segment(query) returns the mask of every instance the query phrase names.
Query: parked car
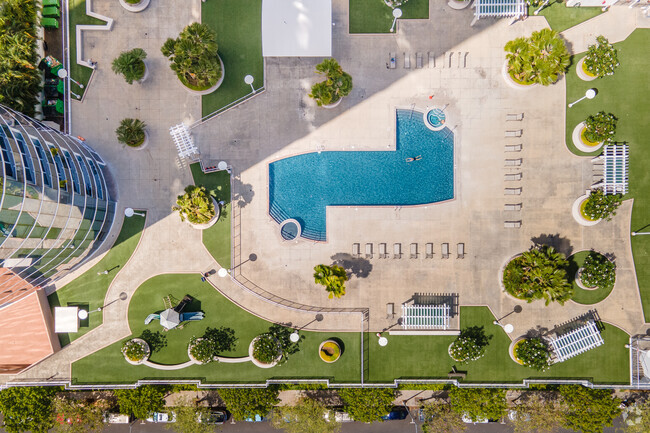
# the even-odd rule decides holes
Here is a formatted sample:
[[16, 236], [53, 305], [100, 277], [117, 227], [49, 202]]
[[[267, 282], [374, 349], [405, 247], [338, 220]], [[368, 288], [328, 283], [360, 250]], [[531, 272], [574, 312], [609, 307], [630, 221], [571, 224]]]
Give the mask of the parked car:
[[402, 420], [406, 418], [409, 414], [409, 411], [404, 407], [400, 406], [396, 406], [392, 408], [392, 409], [389, 413], [381, 417], [383, 421], [394, 420]]
[[252, 417], [248, 417], [244, 419], [244, 421], [249, 422], [262, 422], [266, 421], [266, 419], [265, 417], [260, 415], [261, 414], [256, 414]]
[[151, 417], [147, 418], [146, 421], [154, 423], [171, 423], [176, 422], [176, 416], [175, 412], [165, 413], [167, 412], [154, 412]]
[[333, 410], [328, 410], [325, 412], [323, 416], [325, 420], [330, 421], [330, 414], [334, 414], [334, 418], [333, 416], [335, 422], [352, 422], [353, 420], [349, 414], [341, 410], [331, 409]]
[[225, 423], [230, 417], [228, 412], [224, 410], [210, 410], [207, 416], [203, 420], [200, 413], [197, 421], [207, 424], [214, 425], [221, 425]]
[[105, 413], [104, 416], [104, 422], [106, 423], [117, 424], [126, 424], [130, 423], [131, 420], [129, 415], [127, 415], [116, 413]]

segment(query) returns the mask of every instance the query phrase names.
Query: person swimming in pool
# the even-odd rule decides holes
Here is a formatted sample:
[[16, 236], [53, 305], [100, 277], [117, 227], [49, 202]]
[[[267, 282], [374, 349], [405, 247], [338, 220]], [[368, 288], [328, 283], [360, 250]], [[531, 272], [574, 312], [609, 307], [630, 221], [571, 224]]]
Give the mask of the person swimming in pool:
[[423, 156], [419, 155], [415, 157], [406, 158], [406, 161], [407, 163], [421, 160]]

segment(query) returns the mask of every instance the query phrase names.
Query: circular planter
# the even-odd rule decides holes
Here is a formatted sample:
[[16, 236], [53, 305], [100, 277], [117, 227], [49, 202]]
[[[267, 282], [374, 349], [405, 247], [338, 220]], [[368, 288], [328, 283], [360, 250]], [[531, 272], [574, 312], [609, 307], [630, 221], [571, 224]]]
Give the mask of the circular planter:
[[[325, 340], [320, 344], [319, 349], [319, 356], [321, 360], [327, 363], [333, 363], [340, 359], [341, 355], [341, 349], [339, 345], [336, 341], [332, 340]], [[331, 355], [326, 354], [325, 351], [329, 349], [333, 352]], [[329, 356], [329, 359], [325, 358]]]
[[598, 288], [597, 286], [589, 287], [585, 286], [583, 282], [581, 280], [581, 274], [583, 270], [582, 266], [581, 268], [579, 268], [575, 275], [575, 279], [574, 280], [577, 286], [580, 288], [584, 290], [597, 290]]
[[215, 214], [209, 222], [202, 224], [195, 224], [190, 222], [186, 220], [185, 222], [191, 226], [193, 228], [199, 230], [204, 230], [213, 226], [218, 220], [220, 216], [220, 210], [219, 205], [214, 198], [215, 197], [211, 197], [211, 199], [214, 205], [215, 209]]
[[577, 63], [576, 68], [576, 73], [579, 78], [584, 81], [592, 81], [598, 78], [598, 76], [593, 75], [585, 70], [584, 67], [584, 60], [586, 59], [586, 55]]
[[461, 10], [466, 8], [470, 6], [472, 2], [472, 0], [449, 0], [448, 2], [448, 6], [452, 9], [457, 10]]
[[342, 101], [344, 97], [341, 97], [335, 102], [331, 104], [325, 104], [321, 105], [322, 108], [331, 109], [337, 107]]
[[[575, 277], [571, 280], [574, 290], [574, 294], [571, 300], [577, 304], [586, 305], [592, 305], [597, 304], [609, 297], [615, 286], [608, 288], [592, 287], [594, 288], [586, 287], [580, 280], [580, 273], [587, 256], [593, 252], [592, 250], [585, 250], [583, 251], [579, 251], [571, 255], [568, 259], [570, 264], [567, 273]], [[597, 252], [599, 254], [604, 255]]]
[[499, 284], [501, 289], [503, 293], [511, 299], [520, 302], [525, 302], [526, 304], [527, 300], [518, 298], [508, 292], [505, 288], [504, 282], [503, 281], [503, 277], [505, 269], [510, 262], [514, 260], [523, 255], [522, 253], [518, 253], [505, 261], [500, 268], [498, 277], [499, 279]]
[[583, 141], [583, 131], [586, 130], [586, 123], [583, 121], [578, 124], [574, 129], [572, 133], [572, 141], [575, 147], [579, 150], [586, 153], [590, 153], [598, 151], [603, 145], [605, 141], [600, 142], [595, 145], [592, 145], [587, 142]]
[[[192, 346], [191, 344], [188, 344], [187, 352], [189, 359], [198, 365], [204, 365], [208, 363], [204, 362], [200, 361], [193, 357], [190, 350]], [[204, 339], [200, 338], [196, 340], [196, 343]]]
[[258, 361], [253, 355], [254, 351], [254, 346], [255, 342], [259, 339], [259, 336], [254, 338], [251, 342], [249, 346], [248, 352], [252, 362], [254, 365], [260, 368], [271, 368], [277, 365], [280, 360], [282, 356], [281, 350], [279, 350], [279, 354], [277, 358], [273, 362], [269, 364]]
[[139, 80], [136, 82], [139, 84], [141, 84], [148, 78], [149, 74], [149, 70], [145, 61], [143, 59], [144, 68], [145, 68], [143, 77]]
[[523, 336], [512, 341], [509, 347], [509, 354], [512, 360], [516, 363], [523, 366], [523, 362], [518, 359], [515, 355], [514, 351], [517, 345], [522, 342], [527, 338]]
[[135, 13], [140, 12], [144, 10], [149, 6], [150, 0], [141, 0], [139, 3], [135, 4], [130, 4], [123, 0], [119, 0], [122, 7], [128, 11], [131, 12]]
[[588, 199], [589, 195], [585, 194], [577, 199], [572, 206], [572, 214], [576, 222], [577, 222], [581, 225], [586, 226], [593, 226], [599, 223], [603, 219], [595, 220], [590, 220], [586, 218], [582, 215], [581, 208], [584, 202]]
[[144, 131], [145, 137], [143, 143], [138, 146], [131, 146], [127, 145], [128, 148], [139, 151], [144, 149], [148, 146], [149, 142], [149, 136], [147, 131], [146, 130]]
[[201, 96], [210, 94], [218, 89], [222, 83], [225, 76], [225, 68], [221, 58], [217, 53], [217, 57], [221, 66], [221, 72], [222, 70], [221, 76], [218, 81], [214, 85], [207, 89], [203, 90], [195, 90], [188, 87], [179, 79], [179, 81], [185, 90], [186, 89], [189, 93], [196, 95]]
[[144, 347], [145, 351], [145, 355], [141, 360], [135, 361], [134, 361], [130, 359], [125, 355], [125, 351], [123, 349], [122, 352], [124, 357], [127, 362], [132, 365], [140, 365], [147, 361], [150, 355], [150, 348], [148, 344], [145, 340], [139, 338], [135, 338], [130, 340], [139, 344]]
[[511, 88], [520, 90], [525, 89], [530, 89], [539, 85], [536, 83], [526, 84], [522, 84], [516, 81], [512, 78], [508, 72], [508, 61], [506, 60], [503, 65], [502, 70], [502, 75], [505, 81]]

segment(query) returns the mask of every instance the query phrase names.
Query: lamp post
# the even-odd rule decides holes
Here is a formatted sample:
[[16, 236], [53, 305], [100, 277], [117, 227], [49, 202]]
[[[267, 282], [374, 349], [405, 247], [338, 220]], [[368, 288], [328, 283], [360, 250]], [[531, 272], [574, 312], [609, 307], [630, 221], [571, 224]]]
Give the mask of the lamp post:
[[587, 90], [584, 96], [573, 102], [568, 104], [569, 109], [570, 108], [574, 105], [583, 100], [586, 98], [588, 99], [592, 99], [596, 96], [597, 92], [597, 90], [593, 88]]
[[650, 232], [633, 232], [635, 231], [631, 232], [632, 237], [633, 236], [642, 235], [650, 235]]
[[99, 312], [101, 311], [108, 306], [118, 301], [123, 300], [121, 301], [127, 300], [128, 296], [126, 292], [121, 292], [118, 298], [94, 310], [90, 311], [83, 310], [79, 310], [78, 315], [79, 319], [83, 320], [87, 319], [90, 313]]
[[550, 0], [545, 0], [542, 4], [538, 9], [534, 11], [534, 14], [535, 16], [538, 15], [541, 10], [548, 4]]
[[514, 326], [511, 324], [502, 325], [499, 321], [496, 320], [492, 322], [494, 323], [492, 324], [502, 327], [507, 334], [509, 334], [513, 332], [514, 330]]
[[251, 75], [249, 74], [244, 77], [244, 82], [249, 85], [250, 85], [251, 89], [251, 93], [255, 93], [255, 90], [252, 83], [254, 82], [254, 77]]
[[403, 12], [402, 11], [400, 8], [395, 8], [394, 10], [393, 8], [392, 14], [394, 18], [390, 29], [390, 32], [394, 32], [397, 19], [401, 17]]
[[134, 211], [132, 208], [128, 207], [129, 208], [126, 208], [124, 212], [125, 216], [129, 218], [133, 216], [134, 215], [136, 215], [144, 217], [147, 216], [143, 213], [139, 213]]

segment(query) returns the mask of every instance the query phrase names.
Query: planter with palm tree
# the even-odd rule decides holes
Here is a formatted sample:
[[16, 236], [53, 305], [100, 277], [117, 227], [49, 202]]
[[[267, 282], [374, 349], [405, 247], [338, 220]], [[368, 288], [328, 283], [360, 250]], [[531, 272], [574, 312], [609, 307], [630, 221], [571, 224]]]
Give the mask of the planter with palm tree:
[[529, 250], [511, 259], [504, 268], [502, 274], [502, 283], [504, 291], [515, 298], [529, 302], [540, 299], [544, 299], [547, 305], [551, 302], [557, 302], [562, 305], [573, 296], [573, 288], [567, 277], [566, 270], [568, 262], [564, 254], [557, 252], [552, 246], [536, 245]]
[[593, 218], [589, 216], [585, 213], [585, 207], [589, 198], [591, 190], [590, 192], [588, 189], [587, 194], [581, 196], [573, 202], [572, 209], [572, 215], [574, 218], [574, 220], [583, 226], [592, 226], [597, 224], [602, 220], [599, 218]]
[[136, 13], [145, 10], [148, 6], [151, 0], [119, 0], [122, 7], [128, 11]]
[[509, 41], [505, 46], [506, 56], [505, 77], [519, 86], [529, 86], [533, 84], [540, 84], [546, 86], [555, 83], [568, 67], [570, 62], [570, 56], [564, 42], [556, 31], [547, 28], [532, 33], [530, 37], [522, 37]]
[[146, 79], [148, 72], [144, 61], [147, 56], [146, 52], [140, 48], [135, 48], [131, 50], [123, 52], [116, 58], [112, 61], [112, 69], [114, 73], [122, 75], [128, 84], [133, 84], [134, 81], [141, 83]]
[[193, 23], [184, 28], [177, 39], [168, 38], [161, 48], [161, 53], [171, 61], [170, 66], [186, 89], [192, 93], [200, 95], [205, 95], [213, 92], [223, 83], [224, 71], [224, 66], [218, 54], [218, 46], [216, 40], [216, 33], [207, 25], [199, 23]]
[[138, 119], [126, 118], [121, 121], [119, 127], [116, 129], [117, 141], [137, 150], [141, 150], [147, 147], [148, 143], [148, 134], [146, 130], [146, 124], [142, 121]]
[[328, 58], [316, 66], [316, 72], [325, 76], [325, 80], [321, 82], [314, 84], [311, 89], [309, 96], [314, 99], [318, 106], [326, 108], [334, 108], [341, 102], [343, 97], [348, 96], [353, 87], [352, 78], [348, 73], [344, 72], [336, 60], [332, 58]]
[[185, 221], [193, 228], [203, 230], [209, 228], [217, 222], [220, 214], [219, 206], [210, 193], [206, 191], [205, 187], [201, 186], [190, 185], [185, 188], [185, 193], [177, 197], [176, 205], [172, 207], [172, 211], [178, 211], [182, 222]]
[[337, 265], [328, 266], [323, 264], [314, 267], [314, 278], [316, 283], [325, 286], [326, 290], [329, 294], [330, 299], [334, 297], [339, 298], [345, 294], [345, 283], [348, 279], [345, 269]]
[[617, 58], [617, 51], [609, 41], [603, 35], [597, 36], [597, 43], [589, 46], [587, 53], [578, 63], [576, 68], [576, 72], [579, 78], [586, 81], [591, 81], [595, 79], [614, 74], [614, 70], [620, 65]]

